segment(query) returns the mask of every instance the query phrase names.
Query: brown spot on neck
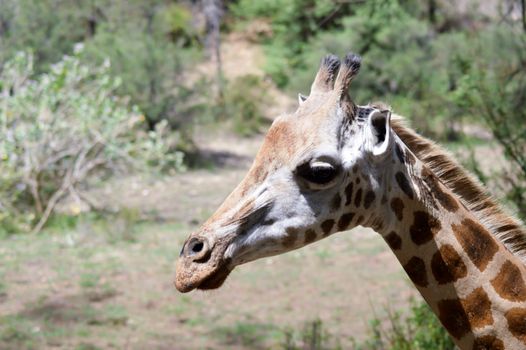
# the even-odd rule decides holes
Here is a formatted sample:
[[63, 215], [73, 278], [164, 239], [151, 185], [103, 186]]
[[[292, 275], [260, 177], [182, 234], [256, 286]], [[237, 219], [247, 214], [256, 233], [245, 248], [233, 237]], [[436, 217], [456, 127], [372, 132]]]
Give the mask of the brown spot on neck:
[[495, 240], [487, 230], [481, 225], [470, 219], [464, 219], [459, 225], [453, 224], [451, 226], [454, 233], [457, 239], [469, 257], [481, 272], [485, 270], [490, 261], [498, 250], [498, 246]]
[[361, 203], [362, 195], [362, 190], [361, 188], [357, 190], [354, 201], [354, 204], [356, 208], [360, 207]]
[[332, 219], [327, 219], [329, 220], [325, 220], [321, 225], [322, 231], [324, 232], [324, 236], [328, 236], [331, 231], [335, 223], [336, 222]]
[[375, 198], [375, 194], [373, 191], [369, 190], [366, 194], [364, 198], [364, 208], [368, 210], [374, 201], [376, 197]]
[[486, 335], [475, 339], [472, 349], [473, 350], [505, 350], [504, 346], [503, 341], [492, 335]]
[[455, 338], [459, 339], [473, 329], [480, 328], [493, 324], [494, 321], [492, 316], [491, 303], [487, 294], [482, 287], [476, 289], [464, 299], [449, 299], [438, 301], [438, 315], [441, 322], [448, 332]]
[[435, 278], [439, 284], [444, 284], [452, 282], [464, 277], [467, 275], [467, 268], [461, 257], [451, 245], [445, 244], [434, 254], [431, 260], [431, 269]]
[[461, 303], [464, 309], [467, 316], [472, 329], [481, 328], [493, 324], [494, 321], [492, 315], [491, 306], [491, 302], [487, 294], [482, 287], [477, 288], [470, 294], [464, 299], [461, 300]]
[[526, 344], [526, 308], [513, 308], [506, 312], [505, 317], [508, 323], [508, 328], [512, 335], [518, 339], [523, 343]]
[[421, 211], [415, 211], [414, 214], [414, 220], [412, 225], [410, 228], [410, 235], [412, 240], [415, 244], [420, 245], [424, 244], [430, 241], [436, 233], [438, 233], [441, 228], [440, 222], [434, 217], [425, 212]]
[[506, 261], [502, 266], [496, 277], [491, 282], [491, 283], [495, 290], [502, 298], [516, 302], [526, 301], [526, 285], [519, 268], [510, 261]]
[[345, 202], [345, 206], [347, 206], [351, 203], [352, 199], [353, 189], [353, 183], [352, 181], [346, 186], [345, 191], [346, 200]]
[[331, 202], [331, 211], [336, 211], [340, 208], [341, 204], [341, 197], [339, 193], [336, 193], [333, 198]]
[[421, 258], [417, 257], [412, 257], [403, 267], [413, 283], [417, 286], [426, 287], [428, 283], [427, 275], [424, 262]]
[[469, 320], [459, 299], [448, 299], [444, 300], [440, 300], [438, 303], [438, 317], [440, 321], [444, 327], [451, 335], [457, 339], [459, 339], [469, 332], [471, 328], [469, 324]]
[[317, 235], [316, 231], [313, 229], [307, 229], [305, 233], [305, 238], [304, 243], [307, 244], [311, 243], [316, 240]]
[[402, 200], [400, 198], [396, 197], [392, 199], [390, 203], [390, 206], [392, 210], [395, 214], [398, 220], [401, 221], [403, 218], [403, 214], [404, 204]]
[[397, 250], [401, 248], [402, 244], [402, 240], [398, 234], [396, 232], [392, 231], [386, 236], [385, 235], [385, 239], [387, 243], [392, 250]]
[[344, 230], [349, 227], [350, 224], [355, 215], [355, 213], [351, 212], [343, 215], [342, 215], [338, 221], [338, 230], [340, 231]]
[[295, 228], [290, 227], [286, 229], [287, 236], [282, 240], [283, 247], [290, 248], [293, 246], [297, 239], [299, 231]]

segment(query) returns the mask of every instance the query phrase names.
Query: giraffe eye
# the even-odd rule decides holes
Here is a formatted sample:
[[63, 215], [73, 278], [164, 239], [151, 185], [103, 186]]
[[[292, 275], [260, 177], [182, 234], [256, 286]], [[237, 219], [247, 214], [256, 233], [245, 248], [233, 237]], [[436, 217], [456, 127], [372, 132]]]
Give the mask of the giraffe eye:
[[335, 179], [339, 172], [337, 168], [331, 164], [324, 162], [314, 162], [312, 163], [306, 163], [298, 167], [296, 171], [296, 174], [305, 180], [311, 183], [318, 185], [326, 185], [330, 183]]

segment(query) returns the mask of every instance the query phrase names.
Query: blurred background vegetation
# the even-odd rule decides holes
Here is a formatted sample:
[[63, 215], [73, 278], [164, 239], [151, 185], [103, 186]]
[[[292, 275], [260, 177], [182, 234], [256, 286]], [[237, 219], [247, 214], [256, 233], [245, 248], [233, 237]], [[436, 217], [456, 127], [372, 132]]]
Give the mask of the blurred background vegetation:
[[[163, 178], [215, 165], [201, 144], [202, 130], [226, 129], [242, 138], [259, 137], [272, 118], [291, 106], [287, 96], [307, 92], [321, 56], [329, 52], [343, 56], [349, 49], [364, 56], [364, 68], [353, 87], [353, 97], [361, 104], [381, 99], [391, 105], [396, 113], [406, 116], [419, 132], [449, 146], [469, 168], [521, 218], [526, 219], [526, 20], [524, 0], [455, 1], [451, 0], [229, 0], [132, 0], [124, 1], [102, 0], [2, 0], [0, 10], [0, 237], [10, 237], [18, 233], [37, 232], [65, 224], [68, 228], [89, 216], [98, 220], [114, 219], [119, 210], [91, 198], [93, 192], [116, 179], [147, 173]], [[452, 345], [424, 305], [414, 305], [409, 315], [391, 317], [392, 328], [386, 333], [373, 321], [371, 338], [356, 348], [379, 349], [450, 349]], [[283, 348], [338, 348], [332, 340], [328, 343], [319, 322], [307, 325], [302, 335], [286, 330]], [[234, 65], [261, 66], [262, 74], [227, 74], [230, 57], [221, 54], [234, 38], [262, 51], [257, 63], [238, 49]], [[143, 220], [144, 214], [124, 209], [125, 221]], [[499, 151], [477, 158], [481, 144]], [[411, 328], [433, 330], [421, 333]], [[75, 203], [65, 210], [63, 203]], [[436, 335], [443, 340], [428, 340]]]

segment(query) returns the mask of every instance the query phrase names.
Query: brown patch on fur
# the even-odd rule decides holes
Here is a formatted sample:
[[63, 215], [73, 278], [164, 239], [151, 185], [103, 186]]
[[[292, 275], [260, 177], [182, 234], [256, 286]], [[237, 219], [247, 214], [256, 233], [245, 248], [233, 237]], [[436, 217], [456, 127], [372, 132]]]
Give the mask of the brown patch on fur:
[[400, 188], [410, 199], [414, 199], [414, 194], [409, 182], [406, 176], [401, 172], [397, 172], [395, 175], [395, 178]]
[[287, 235], [281, 242], [285, 248], [289, 248], [292, 247], [298, 238], [298, 229], [297, 229], [293, 227], [287, 227], [285, 231], [287, 232]]
[[481, 328], [493, 324], [494, 321], [492, 315], [491, 306], [491, 302], [487, 294], [482, 287], [479, 287], [464, 299], [461, 300], [461, 303], [464, 309], [472, 329], [475, 328]]
[[424, 244], [431, 240], [436, 233], [438, 233], [441, 228], [440, 222], [434, 217], [425, 212], [421, 211], [414, 211], [414, 220], [412, 225], [410, 228], [410, 235], [412, 240], [415, 244], [420, 245]]
[[336, 211], [340, 208], [341, 202], [341, 197], [339, 193], [336, 193], [331, 202], [331, 211]]
[[463, 336], [470, 331], [471, 328], [468, 317], [459, 299], [448, 299], [444, 300], [440, 300], [438, 303], [438, 315], [439, 319], [444, 327], [451, 335], [457, 339], [459, 339]]
[[375, 198], [375, 194], [373, 191], [369, 190], [366, 194], [364, 198], [364, 208], [367, 209], [371, 206], [374, 201], [376, 197]]
[[390, 205], [391, 208], [395, 214], [398, 220], [401, 221], [403, 218], [403, 214], [404, 204], [402, 200], [400, 198], [396, 197], [391, 200]]
[[412, 257], [403, 267], [406, 272], [414, 284], [421, 287], [425, 287], [428, 285], [427, 274], [425, 269], [425, 265], [424, 261], [420, 258], [416, 257]]
[[519, 268], [509, 261], [506, 261], [502, 266], [496, 277], [491, 282], [491, 283], [495, 290], [502, 298], [516, 302], [526, 301], [526, 285]]
[[485, 270], [490, 261], [498, 250], [498, 246], [495, 240], [483, 226], [470, 219], [464, 219], [459, 225], [453, 224], [451, 226], [454, 233], [457, 239], [469, 257], [481, 272]]
[[460, 166], [448, 153], [431, 141], [419, 135], [404, 125], [402, 119], [398, 116], [393, 116], [391, 125], [395, 132], [411, 152], [406, 152], [406, 158], [410, 161], [412, 152], [439, 178], [442, 183], [453, 192], [467, 209], [479, 220], [491, 223], [491, 227], [497, 229], [491, 233], [507, 246], [510, 251], [519, 253], [520, 257], [525, 261], [526, 249], [526, 232], [516, 220], [504, 213], [500, 206], [489, 196], [485, 188], [481, 186], [477, 180]]
[[351, 203], [352, 199], [353, 189], [353, 183], [352, 181], [346, 186], [345, 191], [346, 200], [345, 202], [345, 206], [347, 206]]
[[443, 208], [451, 212], [455, 212], [459, 209], [459, 205], [455, 199], [452, 196], [445, 192], [443, 190], [439, 183], [439, 181], [433, 173], [425, 166], [424, 166], [421, 174], [423, 182], [427, 185], [432, 196], [441, 204]]
[[338, 230], [340, 231], [344, 230], [349, 227], [350, 223], [355, 215], [356, 214], [351, 212], [349, 213], [343, 214], [338, 221], [337, 227], [338, 225]]
[[398, 234], [396, 232], [392, 231], [384, 238], [389, 246], [392, 250], [397, 250], [401, 248], [402, 244], [402, 240]]
[[507, 320], [509, 330], [513, 336], [517, 338], [526, 345], [526, 308], [513, 308], [504, 313]]
[[305, 238], [304, 243], [307, 244], [311, 243], [316, 240], [317, 234], [314, 229], [308, 229], [305, 233]]
[[355, 207], [359, 207], [361, 203], [362, 194], [362, 190], [360, 187], [356, 193], [355, 200], [354, 198], [354, 203]]
[[321, 225], [321, 227], [324, 233], [324, 236], [327, 236], [331, 231], [335, 223], [336, 222], [332, 219], [327, 219], [329, 220], [325, 220]]
[[460, 256], [451, 245], [445, 244], [434, 254], [431, 260], [431, 269], [435, 278], [439, 284], [443, 284], [453, 282], [467, 275], [467, 268]]
[[472, 349], [473, 350], [505, 350], [503, 341], [499, 339], [492, 335], [486, 335], [475, 339]]

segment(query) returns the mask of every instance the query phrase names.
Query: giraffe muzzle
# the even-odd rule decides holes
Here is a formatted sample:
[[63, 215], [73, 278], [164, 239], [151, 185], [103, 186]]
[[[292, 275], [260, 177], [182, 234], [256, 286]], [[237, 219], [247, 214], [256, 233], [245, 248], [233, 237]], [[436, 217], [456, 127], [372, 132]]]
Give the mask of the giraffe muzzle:
[[228, 245], [227, 242], [219, 242], [211, 243], [205, 236], [197, 235], [188, 239], [183, 246], [178, 259], [176, 268], [175, 287], [181, 292], [185, 293], [195, 289], [202, 289], [202, 290], [219, 288], [233, 268], [229, 266], [231, 261], [223, 257], [225, 251]]

